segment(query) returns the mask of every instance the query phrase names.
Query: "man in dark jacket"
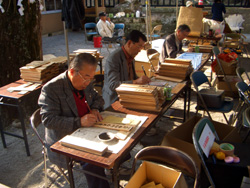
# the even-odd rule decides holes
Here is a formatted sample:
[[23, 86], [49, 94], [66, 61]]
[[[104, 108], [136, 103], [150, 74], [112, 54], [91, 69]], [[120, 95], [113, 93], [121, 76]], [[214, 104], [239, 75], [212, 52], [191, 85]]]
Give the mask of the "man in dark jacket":
[[[188, 25], [184, 24], [183, 24], [178, 27], [176, 32], [171, 34], [167, 36], [163, 44], [162, 50], [160, 54], [159, 61], [159, 63], [164, 63], [165, 58], [176, 58], [178, 54], [179, 54], [183, 53], [182, 46], [182, 40], [187, 37], [191, 30], [190, 29]], [[190, 52], [193, 50], [191, 49], [187, 50]]]

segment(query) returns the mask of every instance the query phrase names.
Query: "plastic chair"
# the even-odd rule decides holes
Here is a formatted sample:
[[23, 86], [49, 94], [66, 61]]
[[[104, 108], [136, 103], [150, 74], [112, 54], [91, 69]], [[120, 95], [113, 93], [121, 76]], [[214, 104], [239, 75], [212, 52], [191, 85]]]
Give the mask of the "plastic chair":
[[[125, 24], [121, 23], [116, 23], [114, 29], [114, 35], [120, 37], [124, 36]], [[123, 32], [120, 32], [120, 36], [119, 34], [119, 31], [121, 31]]]
[[153, 29], [151, 33], [148, 37], [152, 37], [150, 38], [155, 39], [161, 38], [161, 32], [160, 34], [162, 27], [162, 25], [156, 25]]
[[201, 94], [200, 93], [199, 86], [200, 86], [205, 83], [209, 83], [208, 84], [211, 89], [211, 84], [208, 80], [208, 79], [205, 74], [201, 71], [195, 71], [197, 72], [193, 72], [190, 76], [192, 82], [194, 86], [199, 98], [201, 102], [201, 104], [197, 104], [197, 109], [196, 113], [199, 111], [197, 110], [202, 110], [206, 111], [210, 119], [212, 120], [212, 118], [209, 112], [210, 111], [217, 112], [221, 112], [223, 115], [227, 123], [229, 124], [229, 122], [224, 114], [230, 112], [233, 108], [234, 103], [232, 102], [234, 101], [224, 101], [221, 107], [220, 108], [216, 108], [208, 107], [207, 106]]
[[236, 69], [236, 73], [237, 75], [241, 80], [243, 83], [245, 81], [243, 77], [244, 73], [245, 74], [247, 78], [249, 83], [250, 83], [250, 79], [248, 74], [245, 69], [241, 67], [237, 67]]
[[[45, 187], [48, 187], [47, 174], [47, 167], [46, 163], [47, 159], [46, 149], [44, 141], [41, 137], [37, 130], [37, 127], [40, 125], [42, 125], [41, 117], [40, 112], [40, 108], [38, 109], [34, 112], [30, 118], [30, 120], [31, 126], [36, 135], [40, 141], [43, 147], [44, 162], [45, 178]], [[59, 170], [62, 174], [66, 181], [69, 183], [69, 181], [67, 177], [64, 173], [62, 169], [56, 165]]]
[[202, 167], [203, 167], [206, 174], [212, 187], [214, 188], [215, 186], [214, 182], [212, 178], [211, 174], [210, 174], [205, 162], [204, 157], [204, 153], [199, 143], [199, 139], [205, 126], [205, 125], [209, 124], [208, 125], [213, 133], [214, 133], [216, 141], [217, 140], [219, 140], [219, 138], [213, 125], [211, 121], [207, 118], [203, 118], [197, 122], [193, 130], [192, 137], [194, 146], [197, 153], [201, 160]]
[[250, 107], [249, 107], [243, 112], [242, 121], [242, 125], [247, 128], [248, 128], [247, 134], [246, 135], [244, 139], [243, 140], [244, 143], [247, 139], [249, 135], [250, 131]]
[[185, 174], [193, 178], [194, 178], [194, 186], [195, 188], [199, 187], [199, 180], [200, 174], [199, 169], [198, 169], [196, 164], [190, 156], [184, 152], [172, 147], [164, 146], [151, 146], [144, 148], [138, 152], [135, 156], [132, 167], [132, 175], [135, 171], [135, 167], [138, 160], [142, 160], [149, 161], [157, 163], [179, 170]]
[[84, 24], [85, 38], [85, 42], [87, 42], [87, 37], [89, 36], [93, 36], [98, 34], [96, 30], [96, 24], [92, 22], [93, 23], [88, 23]]

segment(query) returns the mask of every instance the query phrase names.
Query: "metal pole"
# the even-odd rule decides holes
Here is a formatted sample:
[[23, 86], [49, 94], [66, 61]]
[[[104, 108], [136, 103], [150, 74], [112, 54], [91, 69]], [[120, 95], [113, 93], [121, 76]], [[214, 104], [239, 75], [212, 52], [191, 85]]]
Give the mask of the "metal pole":
[[148, 0], [146, 0], [146, 29], [147, 37], [147, 41], [149, 41], [149, 37], [148, 28]]
[[[66, 29], [66, 25], [64, 20], [63, 22], [64, 34], [65, 38], [66, 50], [67, 56], [67, 60], [68, 68], [70, 63], [69, 52], [68, 37], [68, 30]], [[61, 1], [62, 3], [62, 7], [64, 5], [63, 2], [63, 0]]]
[[178, 15], [178, 0], [176, 0], [176, 25], [177, 27]]
[[68, 32], [65, 26], [65, 21], [63, 21], [64, 32], [65, 40], [66, 47], [67, 57], [67, 62], [69, 68], [70, 59], [69, 58], [69, 52], [68, 37]]

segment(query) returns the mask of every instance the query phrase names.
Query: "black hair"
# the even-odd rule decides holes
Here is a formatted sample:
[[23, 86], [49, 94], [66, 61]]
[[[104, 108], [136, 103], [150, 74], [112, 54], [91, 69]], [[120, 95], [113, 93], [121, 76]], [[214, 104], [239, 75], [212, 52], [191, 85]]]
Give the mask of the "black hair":
[[75, 70], [75, 71], [79, 71], [82, 70], [83, 66], [87, 64], [90, 65], [96, 66], [97, 65], [97, 61], [95, 57], [88, 53], [80, 53], [82, 54], [78, 54], [70, 64], [69, 67], [70, 70], [71, 68]]
[[180, 32], [187, 31], [185, 32], [190, 32], [191, 30], [189, 26], [185, 24], [181, 24], [183, 25], [179, 25], [177, 29], [178, 30], [182, 31]]
[[141, 32], [137, 30], [132, 30], [126, 37], [126, 41], [127, 43], [130, 39], [132, 42], [138, 43], [140, 38], [145, 42], [147, 42], [146, 36]]

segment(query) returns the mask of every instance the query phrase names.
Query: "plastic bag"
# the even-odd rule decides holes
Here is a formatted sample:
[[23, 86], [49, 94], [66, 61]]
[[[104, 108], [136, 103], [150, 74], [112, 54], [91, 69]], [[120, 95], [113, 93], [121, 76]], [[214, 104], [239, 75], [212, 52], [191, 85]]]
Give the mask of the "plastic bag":
[[209, 24], [210, 22], [210, 29], [212, 29], [216, 34], [223, 33], [225, 26], [225, 22], [224, 21], [220, 22], [218, 22], [214, 20], [210, 20]]
[[243, 15], [237, 14], [239, 15], [234, 14], [232, 15], [230, 15], [226, 18], [225, 19], [228, 24], [233, 31], [236, 30], [242, 29], [242, 27], [241, 27], [244, 21], [245, 21], [242, 16]]

